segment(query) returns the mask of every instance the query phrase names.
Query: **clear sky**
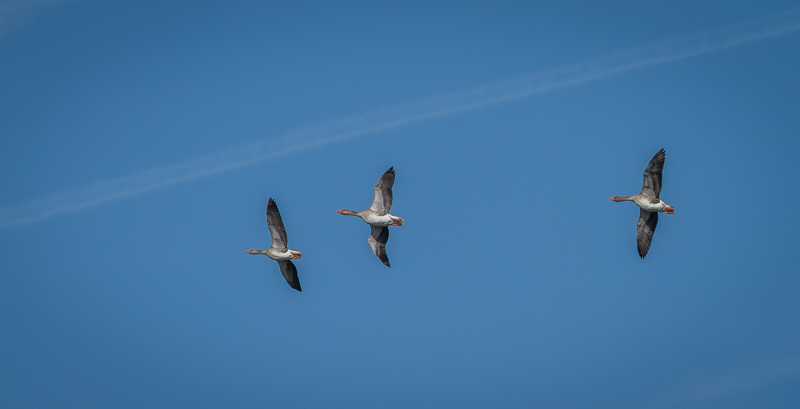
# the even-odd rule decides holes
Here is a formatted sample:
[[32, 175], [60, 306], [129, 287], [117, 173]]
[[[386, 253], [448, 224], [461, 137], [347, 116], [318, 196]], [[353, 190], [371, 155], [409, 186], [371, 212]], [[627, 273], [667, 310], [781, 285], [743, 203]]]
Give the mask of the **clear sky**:
[[[19, 1], [0, 1], [0, 246], [0, 403], [13, 408], [335, 407], [350, 408], [466, 407], [621, 408], [796, 408], [800, 403], [800, 226], [791, 204], [800, 202], [800, 8], [792, 1], [554, 2], [499, 2]], [[660, 147], [667, 150], [661, 197], [676, 209], [674, 216], [662, 215], [646, 261], [636, 254], [636, 205], [609, 202], [609, 196], [638, 194], [645, 165]], [[377, 177], [392, 165], [397, 171], [392, 212], [406, 219], [403, 227], [393, 227], [387, 249], [393, 268], [384, 267], [367, 246], [368, 225], [334, 211], [368, 207]], [[270, 245], [264, 212], [270, 196], [279, 203], [291, 247], [304, 253], [296, 263], [304, 292], [290, 289], [274, 261], [244, 251]]]

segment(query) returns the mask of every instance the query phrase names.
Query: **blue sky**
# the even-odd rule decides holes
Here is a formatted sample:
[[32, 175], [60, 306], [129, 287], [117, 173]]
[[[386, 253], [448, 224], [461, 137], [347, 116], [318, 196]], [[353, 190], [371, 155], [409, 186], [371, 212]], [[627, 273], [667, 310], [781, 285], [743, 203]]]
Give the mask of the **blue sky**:
[[[796, 408], [800, 400], [800, 240], [789, 204], [800, 200], [796, 153], [800, 147], [800, 12], [795, 2], [671, 2], [667, 4], [615, 1], [594, 5], [583, 2], [482, 2], [322, 3], [91, 1], [0, 1], [0, 187], [0, 389], [0, 399], [12, 407], [301, 407]], [[647, 260], [639, 259], [635, 246], [636, 206], [607, 199], [640, 191], [644, 166], [660, 147], [667, 150], [662, 198], [677, 209], [674, 216], [662, 216]], [[376, 179], [391, 165], [397, 170], [393, 210], [406, 224], [393, 229], [387, 249], [393, 268], [383, 267], [367, 246], [368, 225], [334, 211], [367, 208]], [[292, 248], [303, 251], [298, 267], [303, 293], [288, 288], [274, 261], [244, 253], [270, 244], [264, 212], [269, 196], [279, 203]]]

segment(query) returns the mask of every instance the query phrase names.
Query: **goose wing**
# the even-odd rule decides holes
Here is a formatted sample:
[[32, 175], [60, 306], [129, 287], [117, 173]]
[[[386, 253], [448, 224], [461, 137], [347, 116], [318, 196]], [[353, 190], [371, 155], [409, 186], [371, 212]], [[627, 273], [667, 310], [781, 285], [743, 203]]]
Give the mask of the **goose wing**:
[[268, 226], [271, 236], [271, 247], [280, 248], [287, 248], [288, 244], [287, 236], [283, 222], [277, 206], [274, 200], [270, 197], [268, 204], [266, 213]]
[[653, 157], [646, 168], [643, 174], [644, 179], [641, 193], [650, 197], [659, 198], [662, 184], [662, 173], [665, 160], [665, 151], [662, 147]]
[[391, 166], [379, 179], [374, 188], [374, 199], [369, 209], [382, 215], [388, 214], [392, 205], [393, 196], [392, 189], [395, 179], [395, 171]]
[[641, 258], [644, 259], [648, 252], [655, 232], [658, 220], [658, 212], [650, 212], [640, 209], [640, 217], [637, 223], [637, 246], [638, 252]]
[[294, 289], [298, 291], [302, 291], [301, 288], [298, 275], [297, 270], [295, 266], [291, 260], [279, 260], [278, 263], [280, 267], [281, 272], [285, 279], [288, 284]]
[[368, 237], [368, 242], [371, 248], [374, 253], [382, 263], [391, 268], [385, 247], [389, 237], [389, 231], [388, 227], [381, 227], [371, 226], [371, 233]]

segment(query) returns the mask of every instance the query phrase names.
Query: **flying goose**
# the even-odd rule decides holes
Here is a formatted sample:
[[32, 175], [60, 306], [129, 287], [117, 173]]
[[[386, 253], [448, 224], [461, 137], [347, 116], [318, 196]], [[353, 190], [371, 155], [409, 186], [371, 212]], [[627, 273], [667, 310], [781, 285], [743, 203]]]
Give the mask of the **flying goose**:
[[269, 198], [266, 212], [267, 222], [271, 237], [271, 246], [265, 250], [250, 249], [246, 252], [250, 254], [264, 254], [278, 262], [282, 274], [289, 285], [297, 291], [302, 291], [299, 280], [296, 267], [291, 260], [301, 258], [301, 251], [292, 250], [287, 247], [288, 240], [284, 225], [277, 206], [274, 200]]
[[391, 267], [386, 253], [385, 246], [388, 240], [389, 234], [388, 226], [402, 226], [404, 222], [403, 218], [393, 215], [389, 213], [393, 199], [392, 188], [395, 178], [395, 171], [391, 166], [379, 179], [374, 188], [374, 198], [372, 203], [368, 209], [356, 212], [351, 210], [343, 209], [337, 211], [338, 214], [357, 216], [371, 226], [371, 232], [367, 239], [369, 246], [381, 262], [387, 266]]
[[640, 257], [644, 259], [647, 254], [651, 244], [658, 220], [658, 212], [664, 212], [671, 215], [674, 215], [674, 208], [660, 199], [660, 195], [662, 184], [662, 172], [665, 160], [665, 149], [660, 149], [650, 161], [643, 174], [644, 178], [642, 190], [639, 194], [631, 196], [615, 196], [609, 199], [616, 202], [627, 201], [633, 201], [636, 205], [640, 207], [640, 216], [637, 225], [637, 246]]

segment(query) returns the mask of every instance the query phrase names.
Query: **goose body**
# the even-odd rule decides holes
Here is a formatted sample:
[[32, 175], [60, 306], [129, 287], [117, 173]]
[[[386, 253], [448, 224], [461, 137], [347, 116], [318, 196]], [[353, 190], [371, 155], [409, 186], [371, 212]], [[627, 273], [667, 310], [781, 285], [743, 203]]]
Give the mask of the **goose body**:
[[374, 212], [366, 211], [359, 216], [369, 225], [374, 226], [387, 227], [391, 225], [402, 225], [403, 219], [389, 214], [381, 215]]
[[282, 274], [289, 285], [297, 291], [302, 291], [299, 280], [296, 267], [291, 260], [301, 258], [301, 252], [287, 248], [288, 239], [283, 222], [276, 204], [272, 198], [269, 198], [266, 213], [268, 226], [271, 236], [271, 246], [265, 250], [252, 249], [247, 251], [248, 254], [263, 254], [278, 262]]
[[663, 212], [670, 215], [674, 214], [674, 208], [660, 199], [660, 195], [662, 183], [662, 173], [665, 160], [665, 149], [660, 149], [650, 161], [643, 174], [643, 186], [641, 192], [632, 196], [615, 196], [609, 199], [616, 202], [627, 201], [633, 201], [640, 209], [640, 215], [637, 225], [637, 249], [641, 258], [644, 259], [648, 253], [657, 224], [658, 220], [658, 213]]
[[380, 261], [387, 266], [391, 267], [386, 253], [385, 246], [388, 240], [389, 234], [388, 226], [402, 226], [404, 222], [403, 218], [389, 213], [392, 205], [393, 197], [392, 189], [395, 178], [395, 171], [391, 166], [379, 179], [373, 189], [374, 194], [373, 201], [369, 208], [361, 211], [356, 211], [345, 209], [337, 210], [338, 214], [357, 216], [371, 226], [371, 232], [367, 239], [369, 245], [373, 252]]
[[[280, 249], [271, 247], [267, 249], [262, 253], [266, 255], [270, 258], [278, 261], [289, 260], [302, 257], [300, 252], [288, 249]], [[252, 253], [254, 251], [249, 251]]]
[[[649, 212], [664, 212], [670, 214], [674, 213], [674, 209], [659, 198], [654, 198], [646, 196], [647, 195], [638, 194], [637, 195], [631, 196], [630, 199], [632, 201], [638, 206], [642, 209]], [[617, 201], [624, 201], [622, 200], [614, 200]]]

